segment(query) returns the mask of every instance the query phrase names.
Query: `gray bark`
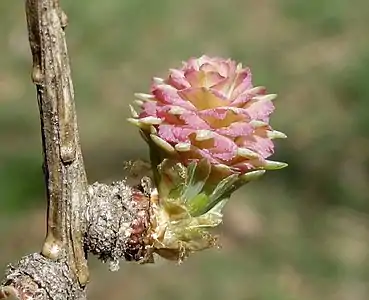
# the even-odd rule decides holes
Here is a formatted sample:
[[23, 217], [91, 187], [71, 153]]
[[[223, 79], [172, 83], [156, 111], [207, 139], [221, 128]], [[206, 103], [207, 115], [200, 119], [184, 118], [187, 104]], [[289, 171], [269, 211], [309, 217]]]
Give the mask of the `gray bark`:
[[[150, 241], [146, 240], [146, 233], [149, 228], [150, 219], [149, 212], [149, 202], [144, 187], [133, 188], [128, 186], [123, 180], [109, 185], [96, 183], [88, 187], [88, 197], [80, 222], [86, 230], [83, 235], [83, 248], [85, 252], [95, 254], [104, 262], [108, 262], [112, 271], [118, 270], [120, 260], [144, 262], [152, 262], [152, 254], [149, 247]], [[64, 248], [59, 259], [51, 259], [41, 254], [36, 253], [25, 256], [15, 265], [9, 265], [0, 290], [0, 299], [12, 296], [17, 299], [53, 300], [72, 299], [86, 299], [85, 285], [80, 284], [68, 260], [68, 248]]]
[[150, 241], [147, 240], [148, 235], [147, 231], [150, 227], [150, 206], [149, 199], [145, 193], [126, 185], [125, 181], [121, 181], [108, 185], [96, 183], [89, 188], [89, 192], [93, 196], [89, 202], [86, 212], [86, 218], [88, 226], [85, 237], [85, 250], [98, 256], [104, 262], [109, 262], [111, 271], [117, 270], [119, 266], [119, 261], [123, 259], [130, 261], [136, 261], [145, 262], [149, 259], [151, 254], [148, 248]]
[[30, 46], [33, 58], [32, 79], [36, 87], [40, 115], [43, 153], [44, 160], [43, 164], [48, 208], [47, 213], [47, 234], [41, 252], [24, 256], [17, 264], [8, 266], [5, 277], [0, 288], [0, 299], [4, 298], [52, 300], [63, 299], [86, 299], [86, 286], [88, 279], [87, 253], [97, 254], [103, 261], [110, 261], [112, 269], [116, 269], [120, 259], [146, 262], [151, 260], [146, 233], [150, 225], [148, 190], [140, 186], [132, 188], [123, 181], [108, 185], [98, 183], [88, 187], [79, 139], [72, 81], [64, 30], [67, 24], [67, 17], [61, 9], [58, 0], [26, 0], [26, 12]]

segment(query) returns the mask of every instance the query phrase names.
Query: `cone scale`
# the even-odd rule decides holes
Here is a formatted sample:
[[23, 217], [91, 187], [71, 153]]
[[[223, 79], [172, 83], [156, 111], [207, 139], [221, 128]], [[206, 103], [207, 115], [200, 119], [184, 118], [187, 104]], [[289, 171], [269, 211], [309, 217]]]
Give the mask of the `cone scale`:
[[286, 167], [286, 163], [272, 161], [268, 159], [274, 152], [274, 139], [287, 138], [284, 133], [274, 130], [269, 123], [270, 116], [274, 110], [273, 101], [277, 95], [267, 93], [265, 87], [252, 86], [251, 71], [232, 60], [215, 57], [202, 56], [185, 61], [180, 69], [171, 69], [166, 79], [154, 78], [151, 87], [150, 93], [137, 93], [135, 103], [137, 109], [131, 106], [132, 118], [127, 119], [138, 128], [142, 137], [149, 145], [153, 179], [156, 187], [152, 194], [152, 222], [150, 234], [152, 251], [168, 259], [180, 261], [190, 253], [212, 247], [217, 244], [216, 238], [211, 235], [208, 230], [219, 225], [222, 221], [222, 209], [233, 193], [245, 184], [260, 177], [268, 170], [274, 170]]

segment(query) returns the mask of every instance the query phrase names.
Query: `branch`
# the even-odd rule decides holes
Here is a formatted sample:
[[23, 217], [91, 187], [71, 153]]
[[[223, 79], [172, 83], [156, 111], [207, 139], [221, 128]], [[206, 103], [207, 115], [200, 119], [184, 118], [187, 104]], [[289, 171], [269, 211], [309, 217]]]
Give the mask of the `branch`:
[[[127, 185], [125, 181], [119, 181], [109, 185], [96, 183], [88, 187], [88, 192], [86, 206], [80, 222], [86, 230], [83, 235], [83, 243], [84, 251], [97, 255], [102, 261], [110, 263], [110, 270], [118, 270], [120, 260], [147, 262], [152, 262], [151, 240], [147, 238], [147, 232], [150, 228], [150, 209], [147, 194], [150, 190], [145, 190], [144, 185], [133, 188]], [[78, 283], [68, 260], [68, 256], [63, 256], [57, 260], [53, 260], [37, 253], [24, 256], [16, 265], [9, 265], [0, 291], [0, 299], [12, 296], [17, 299], [28, 300], [65, 300], [86, 299], [85, 288]], [[148, 178], [143, 178], [142, 183], [147, 182]]]
[[58, 0], [26, 0], [26, 11], [30, 45], [33, 59], [32, 79], [36, 87], [41, 123], [41, 129], [44, 161], [43, 163], [48, 207], [47, 216], [47, 233], [41, 253], [24, 256], [15, 266], [9, 266], [0, 291], [0, 299], [12, 296], [19, 299], [46, 299], [50, 300], [63, 299], [86, 299], [85, 286], [88, 280], [87, 253], [97, 254], [103, 261], [110, 261], [116, 270], [119, 259], [150, 261], [151, 257], [147, 245], [146, 232], [150, 224], [148, 199], [141, 190], [130, 188], [124, 181], [110, 185], [96, 184], [88, 187], [79, 140], [72, 82], [64, 31], [66, 24], [66, 16], [60, 8]]
[[16, 267], [10, 267], [0, 297], [12, 294], [21, 299], [27, 298], [42, 299], [85, 299], [85, 291], [84, 286], [88, 280], [88, 273], [87, 262], [83, 245], [83, 234], [85, 230], [83, 220], [83, 209], [86, 205], [87, 199], [87, 181], [80, 148], [74, 100], [74, 94], [64, 31], [67, 19], [60, 7], [58, 0], [26, 0], [26, 12], [30, 44], [33, 60], [32, 79], [36, 87], [41, 124], [41, 130], [44, 162], [43, 163], [48, 207], [47, 216], [47, 233], [42, 250], [42, 255], [35, 254], [22, 258]]
[[64, 32], [66, 24], [66, 17], [59, 6], [59, 0], [26, 0], [26, 10], [30, 44], [33, 58], [33, 64], [32, 79], [36, 86], [40, 114], [44, 161], [44, 168], [48, 205], [47, 235], [41, 253], [46, 257], [52, 259], [58, 259], [65, 255], [69, 264], [82, 286], [88, 281], [88, 271], [82, 243], [81, 213], [86, 201], [87, 182], [79, 142], [74, 101], [74, 94]]
[[0, 291], [0, 299], [11, 296], [16, 299], [29, 300], [33, 299], [42, 300], [55, 300], [78, 299], [85, 299], [85, 290], [73, 282], [72, 277], [68, 263], [64, 258], [57, 261], [52, 261], [37, 253], [36, 253], [23, 257], [16, 266], [9, 266], [4, 283], [4, 287]]

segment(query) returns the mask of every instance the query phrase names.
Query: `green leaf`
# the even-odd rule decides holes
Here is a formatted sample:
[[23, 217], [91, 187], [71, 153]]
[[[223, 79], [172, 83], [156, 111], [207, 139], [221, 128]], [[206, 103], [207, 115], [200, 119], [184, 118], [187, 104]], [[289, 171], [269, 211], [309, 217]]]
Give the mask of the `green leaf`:
[[186, 203], [186, 206], [189, 212], [192, 216], [196, 216], [201, 215], [201, 212], [203, 212], [205, 207], [208, 205], [209, 200], [208, 196], [204, 193], [200, 193], [192, 199]]
[[230, 192], [237, 181], [239, 177], [239, 175], [237, 174], [233, 174], [225, 178], [218, 184], [209, 197], [209, 202], [205, 210], [203, 213], [207, 212], [223, 199], [230, 196]]
[[[152, 166], [154, 181], [156, 186], [159, 187], [161, 179], [161, 177], [158, 171], [158, 167], [161, 161], [161, 156], [159, 152], [153, 144], [153, 143], [148, 137], [147, 141], [149, 145], [150, 153], [149, 151], [151, 166]], [[139, 131], [145, 135], [146, 133], [141, 131]]]
[[251, 171], [245, 174], [241, 175], [240, 175], [238, 179], [228, 191], [229, 196], [230, 195], [244, 185], [249, 182], [258, 179], [263, 175], [265, 174], [266, 170], [254, 170], [256, 171]]
[[157, 167], [160, 178], [159, 185], [158, 185], [159, 194], [161, 198], [165, 198], [169, 197], [172, 198], [176, 195], [178, 195], [174, 198], [178, 198], [180, 194], [181, 196], [183, 186], [184, 176], [183, 177], [184, 171], [184, 167], [181, 167], [181, 165], [175, 161], [170, 159], [164, 159], [162, 163]]
[[228, 201], [230, 199], [229, 197], [225, 197], [210, 209], [204, 216], [208, 215], [211, 216], [216, 216], [221, 218], [222, 216], [222, 211], [225, 205]]
[[178, 184], [175, 188], [171, 189], [167, 197], [171, 199], [180, 199], [183, 192], [184, 186], [185, 186], [184, 183], [179, 183], [181, 184]]
[[163, 201], [162, 204], [165, 211], [171, 220], [176, 220], [185, 219], [188, 217], [188, 213], [187, 208], [183, 206], [179, 203], [172, 202], [168, 201]]
[[195, 223], [197, 224], [195, 226], [203, 228], [209, 228], [218, 226], [222, 221], [223, 213], [222, 215], [222, 210], [226, 203], [227, 203], [229, 199], [228, 196], [217, 203], [214, 207], [204, 214], [199, 216], [192, 219], [190, 226], [194, 226], [194, 222]]
[[186, 203], [189, 202], [201, 192], [210, 174], [211, 168], [209, 161], [203, 158], [199, 163], [194, 162], [190, 164], [187, 168], [186, 181], [183, 193], [182, 198]]

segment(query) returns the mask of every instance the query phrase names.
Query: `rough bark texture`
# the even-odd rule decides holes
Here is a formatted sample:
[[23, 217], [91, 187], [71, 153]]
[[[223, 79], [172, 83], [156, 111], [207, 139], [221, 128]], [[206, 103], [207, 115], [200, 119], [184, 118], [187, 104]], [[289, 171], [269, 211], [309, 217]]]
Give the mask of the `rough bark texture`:
[[44, 160], [43, 164], [48, 207], [47, 216], [47, 235], [40, 254], [35, 253], [24, 257], [15, 265], [9, 265], [5, 278], [0, 287], [0, 299], [8, 297], [31, 300], [32, 299], [54, 300], [61, 299], [86, 299], [86, 285], [88, 281], [87, 253], [90, 252], [99, 256], [102, 260], [111, 262], [114, 270], [117, 266], [119, 259], [147, 261], [151, 258], [145, 237], [150, 224], [149, 213], [148, 189], [144, 185], [134, 188], [129, 187], [124, 181], [109, 185], [97, 184], [88, 187], [80, 146], [74, 100], [74, 95], [64, 30], [67, 20], [66, 16], [60, 8], [58, 0], [26, 0], [26, 12], [30, 44], [33, 60], [32, 79], [36, 87], [40, 118]]
[[130, 261], [147, 261], [150, 257], [150, 250], [147, 246], [150, 242], [147, 238], [147, 230], [150, 228], [149, 201], [148, 195], [143, 191], [127, 186], [124, 181], [119, 181], [108, 185], [96, 183], [89, 188], [89, 192], [93, 196], [89, 202], [86, 217], [88, 226], [85, 238], [85, 250], [96, 255], [104, 262], [109, 262], [111, 271], [117, 270], [119, 266], [119, 261], [123, 259]]
[[82, 285], [86, 283], [88, 279], [87, 264], [82, 246], [82, 235], [81, 216], [82, 208], [86, 202], [87, 181], [80, 149], [74, 101], [74, 94], [64, 33], [66, 17], [56, 0], [26, 0], [26, 7], [29, 38], [33, 59], [33, 80], [36, 86], [41, 122], [42, 141], [43, 145], [45, 182], [48, 202], [48, 218], [47, 234], [42, 253], [50, 259], [59, 259], [63, 253], [67, 253], [70, 266]]
[[22, 258], [17, 265], [8, 269], [5, 285], [7, 284], [13, 287], [15, 296], [21, 299], [52, 299], [56, 300], [71, 299], [82, 299], [85, 297], [84, 290], [74, 283], [73, 278], [68, 263], [64, 258], [57, 261], [52, 261], [39, 254], [35, 253]]
[[[150, 241], [146, 240], [146, 232], [149, 227], [149, 201], [143, 186], [132, 188], [123, 181], [119, 181], [109, 185], [96, 183], [88, 187], [88, 196], [81, 223], [86, 230], [84, 233], [83, 246], [84, 251], [98, 256], [102, 261], [110, 263], [110, 269], [114, 271], [118, 269], [120, 260], [147, 262], [152, 262], [152, 254], [149, 247]], [[41, 300], [86, 299], [85, 287], [79, 283], [71, 267], [66, 253], [62, 253], [59, 259], [53, 260], [41, 254], [35, 253], [23, 257], [17, 264], [8, 266], [0, 291], [0, 299], [12, 296], [14, 299]]]
[[[70, 299], [85, 299], [84, 285], [88, 282], [88, 272], [86, 256], [83, 247], [83, 233], [85, 229], [82, 222], [82, 213], [87, 201], [87, 181], [80, 149], [74, 101], [74, 95], [68, 56], [64, 33], [67, 20], [66, 16], [61, 9], [57, 0], [26, 0], [26, 13], [30, 44], [33, 60], [32, 79], [36, 87], [41, 124], [42, 144], [44, 160], [43, 164], [48, 205], [47, 220], [47, 234], [42, 250], [42, 256], [36, 254], [23, 258], [15, 268], [11, 267], [5, 283], [17, 288], [17, 298], [24, 296], [23, 290], [28, 289], [30, 278], [38, 286], [38, 290], [29, 289], [27, 293], [31, 298]], [[59, 297], [60, 286], [66, 288], [66, 292]], [[39, 289], [47, 293], [39, 293]], [[52, 284], [51, 278], [46, 276], [54, 277]]]

